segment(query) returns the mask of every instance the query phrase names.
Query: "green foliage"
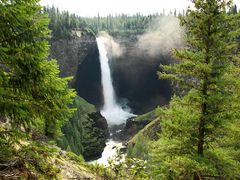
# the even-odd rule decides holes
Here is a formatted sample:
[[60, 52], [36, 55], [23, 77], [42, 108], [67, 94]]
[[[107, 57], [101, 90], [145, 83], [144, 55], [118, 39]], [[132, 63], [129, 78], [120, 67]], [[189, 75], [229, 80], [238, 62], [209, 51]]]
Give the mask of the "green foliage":
[[115, 177], [122, 177], [124, 172], [122, 172], [124, 165], [124, 160], [119, 148], [117, 148], [116, 155], [110, 159], [108, 161], [109, 168], [114, 172]]
[[[62, 78], [58, 77], [59, 72], [58, 67], [56, 64], [56, 61], [46, 61], [45, 65], [43, 67], [44, 70], [45, 68], [46, 74], [44, 81], [44, 82], [41, 87], [41, 95], [39, 91], [40, 97], [45, 96], [45, 99], [41, 98], [41, 102], [44, 100], [44, 108], [41, 112], [41, 116], [45, 119], [45, 133], [48, 137], [53, 138], [57, 137], [57, 136], [61, 135], [61, 128], [64, 123], [69, 119], [74, 109], [69, 108], [69, 104], [73, 103], [72, 102], [73, 97], [75, 96], [75, 92], [72, 90], [68, 88], [68, 83], [69, 78]], [[40, 111], [40, 109], [37, 110]]]
[[148, 159], [149, 149], [148, 150], [149, 146], [149, 142], [151, 142], [145, 137], [141, 134], [139, 134], [136, 139], [134, 143], [129, 144], [127, 148], [127, 157], [130, 158], [136, 158], [144, 160], [147, 160]]
[[[75, 97], [74, 103], [72, 107], [77, 108], [77, 111], [74, 113], [72, 118], [63, 126], [62, 130], [64, 134], [63, 138], [60, 140], [58, 144], [64, 149], [70, 150], [77, 154], [82, 154], [83, 152], [83, 148], [81, 143], [82, 141], [82, 123], [80, 119], [83, 114], [80, 108], [82, 107], [80, 103], [79, 102], [80, 97]], [[83, 107], [85, 107], [84, 105]]]
[[82, 143], [83, 141], [83, 128], [84, 130], [83, 122], [88, 120], [87, 117], [88, 117], [87, 114], [92, 112], [95, 111], [95, 107], [89, 104], [84, 100], [78, 96], [76, 96], [73, 103], [72, 107], [77, 109], [69, 120], [69, 121], [66, 122], [62, 128], [62, 131], [64, 135], [58, 142], [58, 145], [62, 148], [66, 150], [68, 148], [73, 152], [79, 155], [79, 154], [83, 154], [84, 151]]
[[109, 180], [113, 178], [111, 175], [110, 170], [111, 169], [106, 168], [104, 165], [96, 163], [91, 164], [93, 163], [89, 164], [87, 164], [87, 168], [88, 168], [93, 172], [99, 176], [103, 177], [105, 179], [109, 179]]
[[48, 44], [46, 40], [48, 32], [49, 32], [47, 27], [48, 21], [46, 17], [41, 11], [41, 7], [37, 5], [37, 1], [15, 1], [8, 3], [7, 1], [0, 4], [1, 14], [1, 24], [0, 49], [2, 49], [0, 56], [0, 82], [1, 86], [0, 91], [0, 105], [1, 109], [0, 113], [0, 117], [4, 118], [9, 120], [10, 125], [14, 131], [23, 128], [26, 130], [37, 123], [37, 121], [45, 121], [45, 133], [51, 138], [53, 138], [60, 133], [60, 128], [64, 121], [67, 120], [72, 110], [68, 106], [71, 102], [74, 95], [73, 91], [67, 88], [67, 83], [68, 79], [62, 79], [58, 77], [59, 70], [56, 61], [47, 61], [46, 57], [47, 57]]
[[110, 171], [110, 179], [131, 179], [135, 180], [139, 179], [149, 179], [147, 175], [146, 168], [147, 161], [135, 158], [123, 158], [123, 156], [120, 152], [118, 148], [115, 156], [111, 158], [108, 162], [108, 168]]
[[23, 145], [20, 152], [19, 151], [18, 155], [22, 161], [26, 163], [25, 165], [28, 170], [33, 172], [40, 173], [41, 176], [47, 178], [55, 178], [56, 176], [60, 171], [60, 170], [51, 163], [51, 158], [53, 153], [57, 151], [53, 148], [50, 148], [40, 143], [35, 142], [31, 142], [31, 143], [27, 145]]
[[105, 16], [107, 17], [101, 17], [99, 14], [97, 17], [89, 18], [83, 18], [86, 23], [86, 26], [93, 30], [94, 32], [105, 31], [111, 34], [126, 34], [130, 33], [139, 34], [144, 33], [147, 28], [148, 28], [150, 23], [156, 18], [160, 16], [158, 14], [146, 16], [139, 14], [141, 13], [134, 14], [136, 15], [131, 16], [124, 14], [120, 14], [115, 16], [111, 15]]
[[91, 115], [96, 113], [96, 110], [94, 106], [90, 104], [80, 97], [76, 96], [74, 100], [74, 102], [72, 106], [73, 108], [77, 109], [73, 115], [68, 122], [66, 122], [62, 128], [62, 133], [63, 131], [64, 136], [58, 140], [58, 145], [63, 149], [71, 151], [78, 155], [82, 154], [85, 157], [90, 157], [98, 152], [101, 152], [105, 145], [106, 137], [101, 129], [96, 127], [96, 123], [99, 119], [97, 118], [103, 118], [101, 117], [92, 117]]
[[[1, 161], [0, 168], [1, 173], [0, 178], [6, 179], [4, 178], [12, 178], [14, 179], [18, 177], [25, 178], [33, 178], [54, 179], [60, 171], [52, 162], [52, 156], [56, 151], [56, 149], [48, 147], [47, 145], [39, 142], [26, 141], [23, 144], [23, 142], [18, 144], [13, 147], [10, 147], [13, 149], [8, 149], [8, 152], [11, 152], [11, 156], [8, 155], [4, 157], [0, 157], [0, 163]], [[1, 156], [4, 155], [1, 151]]]
[[29, 141], [34, 132], [42, 133], [43, 137], [45, 134], [49, 139], [53, 140], [61, 134], [61, 126], [69, 117], [73, 111], [68, 105], [72, 103], [72, 99], [75, 95], [74, 91], [68, 88], [68, 78], [63, 79], [58, 76], [59, 72], [57, 64], [55, 60], [47, 61], [48, 49], [49, 48], [47, 38], [49, 38], [48, 19], [42, 8], [38, 3], [38, 0], [13, 0], [11, 1], [5, 0], [0, 2], [0, 95], [0, 162], [6, 162], [11, 164], [11, 162], [20, 162], [19, 167], [23, 166], [27, 171], [35, 171], [43, 174], [47, 177], [53, 177], [58, 171], [47, 161], [52, 153], [46, 145], [39, 143]]
[[[72, 35], [72, 31], [75, 30], [83, 30], [86, 28], [87, 28], [85, 21], [81, 18], [74, 14], [69, 14], [69, 12], [67, 11], [60, 12], [58, 9], [59, 8], [51, 7], [46, 7], [45, 6], [44, 11], [47, 12], [50, 19], [49, 28], [50, 29], [52, 30], [52, 38], [56, 39], [61, 38], [70, 38]], [[90, 33], [92, 33], [89, 31], [85, 31]]]
[[78, 163], [79, 164], [85, 164], [85, 161], [83, 157], [81, 156], [83, 155], [76, 155], [76, 154], [69, 151], [68, 150], [67, 155], [69, 159], [74, 161]]
[[151, 121], [155, 120], [158, 116], [157, 108], [147, 113], [137, 116], [134, 120], [137, 121]]
[[[119, 35], [127, 37], [144, 33], [148, 28], [149, 26], [155, 19], [166, 15], [163, 13], [159, 14], [155, 14], [146, 16], [139, 13], [134, 15], [130, 16], [126, 14], [119, 14], [114, 16], [110, 14], [107, 16], [103, 17], [99, 15], [94, 17], [80, 17], [74, 14], [69, 14], [69, 12], [65, 11], [62, 12], [57, 9], [59, 8], [51, 7], [47, 7], [43, 9], [49, 14], [50, 22], [49, 27], [52, 31], [52, 35], [54, 39], [61, 38], [70, 38], [75, 30], [85, 32], [95, 36], [99, 31], [105, 31], [112, 35]], [[170, 15], [176, 16], [176, 10], [174, 13], [170, 12]]]
[[[223, 177], [228, 178], [239, 175], [239, 171], [237, 167], [239, 166], [239, 159], [236, 158], [239, 153], [239, 148], [234, 147], [237, 139], [233, 138], [234, 145], [224, 146], [219, 141], [209, 144], [204, 150], [204, 157], [199, 156], [197, 152], [198, 128], [198, 123], [199, 115], [196, 111], [196, 107], [193, 106], [189, 96], [182, 97], [184, 98], [174, 97], [172, 100], [169, 108], [162, 109], [161, 114], [162, 118], [164, 119], [161, 124], [163, 130], [158, 141], [153, 144], [151, 154], [150, 170], [151, 169], [155, 170], [151, 172], [154, 179], [191, 179], [196, 173], [199, 178], [207, 176], [216, 177]], [[226, 134], [219, 133], [218, 135], [220, 141], [224, 142], [231, 137]], [[224, 128], [220, 130], [230, 133], [235, 131], [230, 131]], [[192, 92], [188, 93], [192, 95]], [[223, 135], [225, 137], [219, 137]]]
[[239, 109], [240, 103], [238, 102], [239, 96], [239, 82], [236, 78], [239, 74], [239, 58], [237, 53], [237, 42], [236, 40], [239, 35], [239, 15], [231, 14], [226, 12], [228, 7], [231, 6], [231, 1], [224, 1], [210, 0], [206, 1], [193, 1], [196, 10], [188, 10], [186, 17], [182, 17], [181, 21], [186, 31], [186, 48], [182, 50], [173, 50], [174, 57], [179, 61], [175, 64], [161, 66], [165, 72], [159, 74], [160, 78], [168, 78], [177, 81], [182, 88], [191, 90], [183, 97], [173, 97], [168, 108], [164, 108], [160, 111], [162, 131], [160, 138], [152, 147], [150, 166], [153, 171], [151, 172], [153, 179], [200, 179], [205, 178], [234, 179], [239, 178], [240, 174], [239, 168], [240, 162], [238, 156], [240, 151], [239, 146], [239, 121], [240, 116]]
[[[0, 49], [2, 49], [0, 56], [1, 72], [1, 76], [0, 80], [1, 86], [0, 106], [1, 106], [0, 116], [4, 118], [11, 118], [10, 124], [16, 128], [28, 126], [32, 121], [36, 110], [34, 107], [38, 105], [33, 96], [35, 89], [39, 88], [37, 82], [42, 82], [44, 74], [43, 70], [40, 67], [47, 55], [47, 41], [42, 38], [46, 38], [48, 31], [45, 26], [48, 22], [44, 15], [38, 16], [35, 13], [40, 11], [40, 7], [33, 5], [37, 2], [32, 1], [28, 3], [20, 2], [7, 3], [7, 1], [0, 3], [1, 13], [1, 26]], [[35, 41], [35, 37], [39, 39]]]
[[127, 158], [126, 161], [126, 166], [129, 172], [128, 172], [130, 180], [131, 179], [145, 179], [145, 180], [149, 179], [147, 174], [146, 169], [147, 161], [145, 160], [134, 158]]

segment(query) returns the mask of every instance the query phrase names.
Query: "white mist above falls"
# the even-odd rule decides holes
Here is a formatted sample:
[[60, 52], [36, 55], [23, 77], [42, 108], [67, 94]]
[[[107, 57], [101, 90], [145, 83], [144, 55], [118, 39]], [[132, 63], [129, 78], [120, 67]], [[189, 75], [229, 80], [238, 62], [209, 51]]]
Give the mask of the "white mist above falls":
[[106, 119], [109, 125], [118, 125], [124, 123], [129, 118], [135, 116], [135, 115], [131, 113], [127, 110], [123, 108], [120, 104], [117, 103], [116, 98], [115, 92], [113, 87], [111, 73], [109, 64], [109, 60], [107, 56], [107, 51], [105, 47], [105, 38], [103, 37], [98, 37], [96, 39], [100, 56], [99, 59], [100, 59], [101, 75], [101, 81], [103, 90], [104, 104], [101, 113]]

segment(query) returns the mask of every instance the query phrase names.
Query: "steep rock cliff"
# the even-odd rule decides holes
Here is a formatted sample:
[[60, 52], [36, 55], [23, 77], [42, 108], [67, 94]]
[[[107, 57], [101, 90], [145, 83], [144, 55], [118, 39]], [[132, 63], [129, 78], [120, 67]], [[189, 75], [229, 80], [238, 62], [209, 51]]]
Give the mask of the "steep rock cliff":
[[96, 42], [95, 37], [93, 34], [83, 31], [79, 31], [75, 32], [75, 30], [70, 38], [59, 39], [53, 38], [50, 41], [50, 54], [49, 58], [52, 59], [57, 59], [59, 65], [60, 71], [60, 76], [62, 77], [73, 76], [74, 80], [72, 85], [76, 85], [75, 83], [77, 75], [77, 72], [79, 65], [83, 63], [87, 57], [93, 53], [93, 51], [97, 49], [97, 45]]
[[160, 64], [169, 64], [171, 61], [171, 54], [164, 54], [160, 52], [155, 54], [150, 54], [146, 51], [142, 50], [138, 45], [138, 35], [133, 35], [130, 37], [120, 36], [116, 36], [115, 40], [119, 43], [123, 50], [123, 55], [116, 58], [111, 57], [111, 64], [114, 87], [115, 87], [117, 97], [120, 104], [128, 104], [129, 106], [135, 114], [143, 114], [153, 110], [157, 106], [162, 106], [168, 103], [171, 97], [172, 90], [169, 80], [159, 80], [157, 73], [160, 69]]

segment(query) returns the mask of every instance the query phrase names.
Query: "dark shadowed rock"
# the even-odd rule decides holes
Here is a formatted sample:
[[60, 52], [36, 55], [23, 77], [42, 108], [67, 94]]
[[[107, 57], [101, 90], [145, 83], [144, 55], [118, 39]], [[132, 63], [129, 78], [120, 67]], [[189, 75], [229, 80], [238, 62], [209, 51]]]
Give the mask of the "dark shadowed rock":
[[101, 80], [101, 72], [99, 59], [99, 54], [96, 42], [93, 44], [92, 42], [92, 46], [88, 48], [88, 52], [84, 60], [81, 64], [79, 64], [76, 78], [77, 82], [76, 87], [79, 97], [80, 96], [87, 100], [90, 103], [95, 105], [99, 110], [103, 103], [102, 91]]
[[129, 140], [130, 139], [142, 129], [148, 124], [152, 121], [150, 119], [148, 120], [138, 121], [134, 119], [136, 118], [129, 118], [126, 122], [126, 124], [116, 125], [109, 128], [110, 129], [111, 139], [115, 140], [116, 141], [125, 141], [125, 142]]
[[97, 129], [98, 127], [100, 131], [101, 129], [101, 133], [100, 133], [105, 139], [109, 138], [109, 134], [110, 136], [108, 125], [106, 119], [101, 115], [99, 111], [92, 113], [88, 115], [90, 118], [94, 120], [95, 124], [94, 124]]
[[50, 53], [49, 58], [52, 59], [57, 59], [59, 65], [60, 71], [60, 76], [63, 77], [73, 76], [74, 78], [72, 82], [71, 83], [72, 86], [76, 86], [76, 78], [78, 67], [85, 59], [88, 55], [92, 53], [92, 48], [96, 48], [96, 44], [95, 37], [94, 35], [84, 31], [79, 31], [81, 35], [73, 34], [70, 38], [58, 39], [54, 38], [50, 40]]
[[100, 112], [95, 112], [88, 114], [89, 120], [93, 122], [91, 127], [88, 128], [86, 125], [86, 129], [88, 129], [88, 132], [84, 138], [83, 144], [84, 148], [84, 152], [83, 153], [84, 157], [87, 161], [92, 160], [98, 159], [101, 155], [106, 145], [107, 138], [109, 137], [109, 132], [107, 122], [105, 118], [101, 116]]
[[[157, 111], [157, 109], [153, 109], [155, 110], [149, 112], [142, 115], [140, 115], [136, 117], [129, 118], [121, 129], [117, 131], [114, 128], [113, 130], [115, 130], [115, 133], [113, 133], [113, 139], [119, 140], [119, 139], [124, 141], [125, 142], [132, 138], [134, 136], [140, 131], [150, 124], [156, 119], [157, 119], [159, 115]], [[110, 132], [112, 131], [112, 128], [110, 128]]]
[[148, 119], [140, 121], [135, 120], [135, 118], [131, 118], [127, 120], [126, 125], [123, 131], [123, 132], [125, 135], [125, 140], [129, 139], [139, 132], [142, 129], [153, 120], [149, 119]]

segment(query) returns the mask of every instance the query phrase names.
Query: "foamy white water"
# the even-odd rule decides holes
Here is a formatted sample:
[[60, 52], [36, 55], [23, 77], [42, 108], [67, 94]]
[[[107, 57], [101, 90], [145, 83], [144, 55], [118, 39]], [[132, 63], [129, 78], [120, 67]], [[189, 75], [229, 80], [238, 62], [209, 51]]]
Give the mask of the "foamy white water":
[[111, 71], [110, 72], [109, 60], [107, 56], [107, 52], [104, 43], [104, 37], [99, 37], [95, 40], [97, 40], [98, 50], [99, 48], [100, 59], [101, 73], [101, 77], [103, 92], [104, 101], [104, 105], [101, 111], [102, 117], [103, 115], [106, 119], [108, 123], [108, 125], [116, 125], [124, 123], [129, 118], [135, 116], [135, 115], [125, 110], [116, 102], [116, 98], [112, 82]]
[[[122, 143], [120, 142], [115, 141], [111, 140], [108, 140], [107, 144], [106, 142], [106, 148], [105, 146], [103, 153], [102, 151], [102, 155], [101, 158], [100, 158], [96, 160], [91, 162], [92, 163], [96, 163], [106, 165], [108, 165], [108, 160], [114, 157], [117, 153], [117, 149], [119, 149], [123, 147]], [[122, 155], [122, 160], [124, 160], [124, 155]]]

